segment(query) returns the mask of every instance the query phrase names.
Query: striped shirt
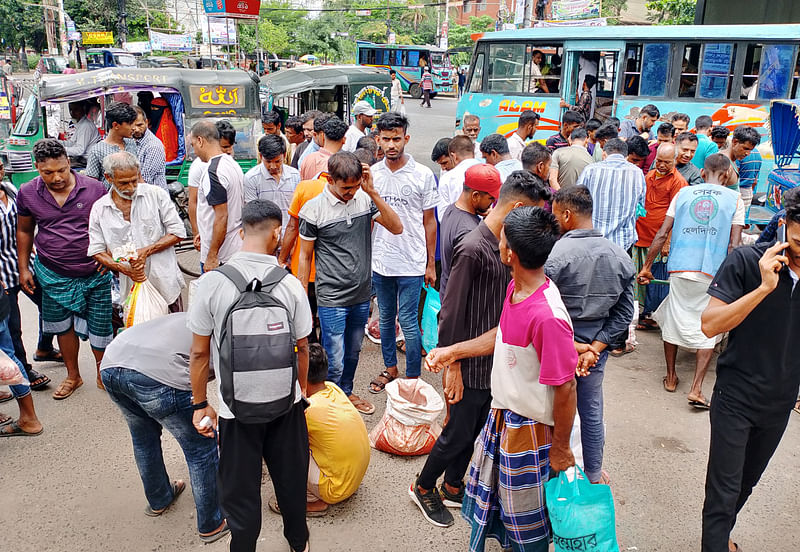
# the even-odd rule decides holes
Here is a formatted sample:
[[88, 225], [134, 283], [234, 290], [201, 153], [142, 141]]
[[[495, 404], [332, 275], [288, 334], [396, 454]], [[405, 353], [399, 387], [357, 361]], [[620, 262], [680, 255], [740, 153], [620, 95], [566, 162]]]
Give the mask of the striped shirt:
[[588, 187], [594, 202], [592, 219], [594, 227], [602, 232], [603, 236], [627, 251], [639, 239], [636, 231], [637, 205], [644, 205], [645, 195], [645, 180], [641, 169], [630, 163], [620, 154], [610, 154], [606, 160], [587, 166], [577, 181], [577, 185]]
[[[482, 221], [475, 229], [470, 232], [456, 245], [453, 255], [453, 262], [442, 304], [439, 327], [439, 346], [443, 347], [475, 338], [498, 326], [507, 288], [511, 279], [509, 269], [500, 261], [499, 240]], [[491, 389], [492, 355], [461, 360], [462, 379], [465, 387], [486, 390]]]
[[758, 151], [755, 148], [748, 156], [743, 159], [736, 162], [736, 166], [739, 176], [739, 188], [751, 188], [757, 184], [762, 163], [762, 157]]
[[[103, 160], [109, 155], [122, 151], [120, 148], [103, 140], [92, 145], [87, 154], [87, 162], [86, 167], [83, 171], [83, 174], [102, 182], [106, 189], [110, 189], [110, 184], [105, 178], [103, 167]], [[125, 150], [137, 156], [137, 149], [136, 142], [132, 139], [124, 139]]]
[[140, 140], [136, 140], [138, 151], [138, 157], [140, 164], [140, 172], [144, 182], [167, 189], [167, 183], [165, 173], [165, 150], [162, 142], [148, 129]]
[[7, 206], [0, 202], [0, 281], [6, 289], [16, 287], [19, 283], [19, 274], [18, 257], [16, 244], [17, 210], [15, 199], [16, 195], [7, 184], [1, 184], [7, 198]]

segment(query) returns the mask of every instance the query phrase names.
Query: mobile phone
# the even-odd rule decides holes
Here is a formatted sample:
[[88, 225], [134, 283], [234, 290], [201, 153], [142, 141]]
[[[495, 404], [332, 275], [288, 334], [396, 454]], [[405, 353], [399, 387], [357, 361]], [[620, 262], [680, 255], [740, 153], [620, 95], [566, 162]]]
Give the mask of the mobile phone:
[[776, 234], [777, 236], [777, 241], [780, 243], [785, 243], [786, 241], [786, 224], [782, 224], [778, 226]]

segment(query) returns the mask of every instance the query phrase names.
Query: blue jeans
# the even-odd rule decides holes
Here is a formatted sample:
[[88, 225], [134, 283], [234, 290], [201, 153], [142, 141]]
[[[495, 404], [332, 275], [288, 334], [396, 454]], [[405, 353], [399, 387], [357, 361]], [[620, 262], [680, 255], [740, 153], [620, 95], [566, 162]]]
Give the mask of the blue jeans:
[[398, 277], [389, 277], [373, 272], [373, 288], [377, 296], [380, 312], [380, 326], [382, 354], [385, 367], [397, 367], [397, 352], [395, 336], [395, 319], [398, 315], [399, 309], [399, 321], [404, 337], [406, 345], [406, 377], [419, 377], [421, 373], [421, 335], [418, 317], [420, 297], [424, 278], [420, 276]]
[[31, 393], [28, 378], [25, 368], [19, 359], [15, 355], [15, 349], [11, 333], [9, 329], [9, 319], [7, 316], [4, 320], [0, 321], [0, 349], [12, 360], [17, 364], [23, 377], [27, 383], [9, 386], [9, 388], [14, 398], [18, 400], [25, 397]]
[[608, 351], [602, 351], [596, 366], [590, 369], [590, 375], [583, 377], [577, 377], [577, 408], [580, 418], [580, 424], [584, 466], [584, 471], [592, 483], [600, 480], [602, 475], [603, 450], [605, 437], [603, 419], [603, 393], [602, 386], [604, 374], [604, 369], [608, 356]]
[[328, 370], [328, 380], [338, 385], [346, 395], [352, 394], [354, 375], [357, 367], [366, 325], [369, 315], [369, 301], [345, 307], [318, 307], [318, 313], [320, 324], [322, 345], [328, 356], [329, 365]]
[[133, 370], [116, 367], [102, 370], [101, 375], [103, 383], [111, 398], [121, 410], [129, 427], [132, 439], [134, 454], [148, 503], [153, 510], [164, 509], [174, 498], [170, 480], [164, 464], [161, 443], [162, 428], [166, 428], [176, 439], [181, 447], [188, 466], [197, 514], [198, 532], [211, 533], [222, 524], [223, 518], [219, 505], [216, 477], [218, 466], [218, 453], [216, 439], [200, 436], [192, 422], [191, 392], [179, 390], [163, 384]]

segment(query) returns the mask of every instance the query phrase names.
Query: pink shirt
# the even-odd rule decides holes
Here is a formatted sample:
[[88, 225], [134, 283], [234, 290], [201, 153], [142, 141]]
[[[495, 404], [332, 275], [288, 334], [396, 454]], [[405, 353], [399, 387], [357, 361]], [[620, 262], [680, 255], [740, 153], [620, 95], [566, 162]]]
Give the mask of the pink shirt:
[[301, 180], [313, 180], [321, 172], [328, 172], [328, 161], [332, 154], [332, 153], [322, 148], [316, 152], [309, 154], [303, 161], [300, 170], [300, 174]]

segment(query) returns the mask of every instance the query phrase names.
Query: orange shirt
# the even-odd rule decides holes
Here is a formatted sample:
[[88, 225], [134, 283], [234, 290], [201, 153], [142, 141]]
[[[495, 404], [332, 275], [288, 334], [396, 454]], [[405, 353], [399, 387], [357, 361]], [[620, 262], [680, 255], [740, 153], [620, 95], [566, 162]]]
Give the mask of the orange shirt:
[[[308, 201], [321, 194], [327, 182], [326, 173], [321, 173], [317, 179], [311, 180], [303, 180], [296, 186], [288, 212], [291, 217], [297, 219], [302, 208]], [[299, 268], [300, 246], [301, 239], [298, 235], [292, 255], [291, 262], [291, 270], [294, 275], [299, 278], [298, 270]], [[312, 253], [312, 262], [310, 271], [309, 282], [315, 282], [315, 266]]]
[[332, 153], [323, 148], [315, 152], [310, 154], [304, 159], [300, 169], [300, 175], [302, 180], [310, 180], [312, 179], [321, 172], [328, 170], [328, 161], [332, 154]]
[[682, 188], [688, 185], [686, 181], [675, 167], [671, 173], [659, 178], [655, 169], [650, 171], [646, 177], [645, 209], [648, 215], [637, 219], [636, 228], [638, 236], [638, 240], [635, 245], [639, 247], [649, 247], [664, 221], [667, 211], [672, 200]]

